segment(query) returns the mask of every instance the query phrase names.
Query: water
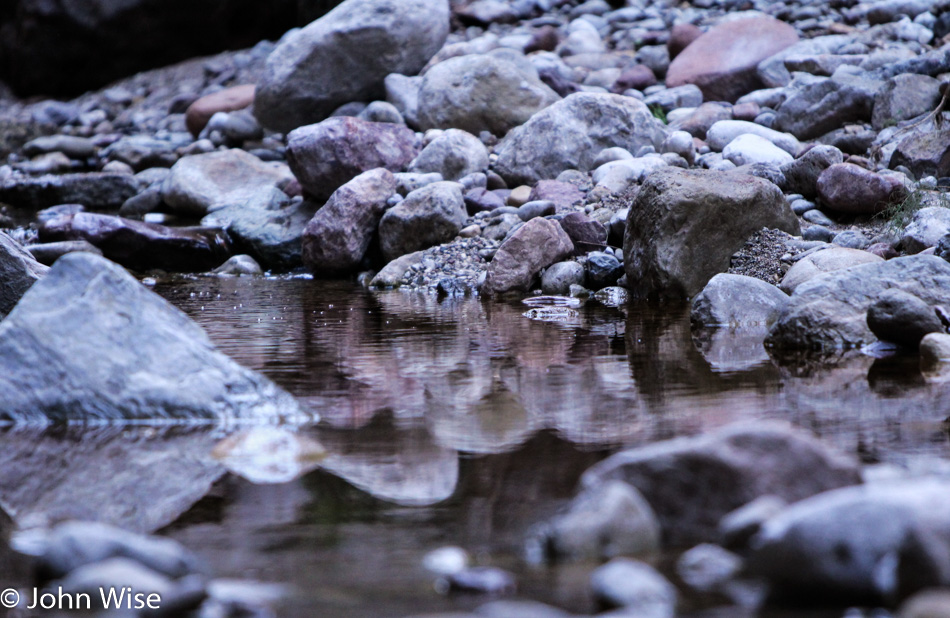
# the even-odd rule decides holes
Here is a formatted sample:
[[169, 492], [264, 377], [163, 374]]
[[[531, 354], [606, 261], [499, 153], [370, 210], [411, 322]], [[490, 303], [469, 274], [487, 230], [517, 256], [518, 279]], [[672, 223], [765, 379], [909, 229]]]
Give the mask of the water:
[[[520, 598], [543, 601], [580, 614], [594, 611], [586, 587], [590, 565], [537, 567], [523, 561], [523, 545], [530, 527], [554, 513], [573, 496], [580, 473], [621, 447], [701, 432], [735, 421], [782, 418], [814, 431], [831, 444], [864, 460], [917, 468], [939, 465], [947, 455], [949, 437], [943, 424], [950, 388], [919, 373], [914, 356], [877, 360], [856, 353], [831, 365], [784, 364], [773, 361], [756, 341], [719, 333], [712, 338], [691, 333], [687, 307], [631, 305], [613, 309], [594, 302], [565, 311], [536, 311], [519, 301], [493, 303], [398, 292], [369, 293], [351, 284], [300, 279], [198, 278], [161, 283], [154, 288], [202, 325], [224, 353], [272, 378], [323, 419], [302, 433], [325, 447], [327, 456], [316, 469], [288, 483], [263, 485], [225, 474], [209, 454], [227, 431], [176, 428], [62, 429], [49, 432], [10, 430], [0, 434], [0, 466], [18, 471], [0, 482], [0, 496], [22, 521], [45, 523], [83, 508], [134, 529], [160, 529], [206, 558], [217, 575], [286, 584], [281, 616], [394, 617], [429, 612], [470, 610], [486, 599], [439, 595], [421, 564], [424, 553], [444, 545], [464, 546], [478, 562], [508, 568], [518, 576]], [[683, 616], [737, 615], [724, 598], [697, 595], [683, 600]], [[657, 563], [668, 572], [672, 556], [662, 556]]]

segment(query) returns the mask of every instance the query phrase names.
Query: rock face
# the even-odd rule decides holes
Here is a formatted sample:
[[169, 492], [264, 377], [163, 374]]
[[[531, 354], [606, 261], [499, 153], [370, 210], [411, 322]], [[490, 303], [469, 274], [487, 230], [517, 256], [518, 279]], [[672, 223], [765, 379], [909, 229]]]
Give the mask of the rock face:
[[42, 278], [49, 269], [35, 260], [31, 254], [18, 243], [5, 233], [0, 232], [0, 320], [7, 315], [32, 285]]
[[663, 529], [664, 542], [676, 546], [714, 539], [720, 519], [726, 514], [760, 496], [771, 494], [792, 502], [832, 489], [861, 482], [859, 463], [832, 452], [815, 438], [783, 423], [760, 423], [728, 427], [713, 434], [692, 438], [680, 438], [620, 452], [590, 468], [581, 479], [586, 488], [613, 479], [620, 479], [632, 485], [641, 492], [656, 513]]
[[392, 174], [384, 169], [376, 169], [362, 174], [338, 189], [308, 223], [303, 236], [303, 263], [316, 275], [330, 277], [350, 273], [358, 268], [368, 248], [386, 208], [387, 201], [396, 191], [396, 182]]
[[644, 183], [628, 216], [624, 242], [624, 264], [632, 294], [644, 297], [692, 297], [699, 293], [715, 274], [728, 270], [731, 257], [753, 233], [764, 227], [775, 228], [797, 235], [799, 229], [798, 220], [787, 205], [780, 190], [768, 181], [739, 173], [670, 168], [654, 172]]
[[691, 43], [671, 62], [667, 74], [667, 86], [672, 88], [686, 84], [694, 84], [700, 87], [706, 100], [735, 102], [737, 98], [762, 86], [756, 71], [759, 62], [798, 42], [798, 35], [793, 27], [770, 17], [753, 18], [730, 21], [713, 28]]
[[451, 182], [437, 182], [425, 186], [412, 192], [401, 202], [384, 214], [379, 224], [379, 241], [383, 256], [388, 262], [400, 256], [409, 253], [448, 241], [455, 237], [466, 221], [467, 215], [460, 184]]
[[950, 264], [937, 257], [919, 255], [866, 264], [827, 273], [799, 285], [792, 296], [786, 309], [771, 329], [766, 343], [778, 349], [824, 351], [832, 351], [873, 343], [877, 339], [868, 328], [866, 318], [868, 308], [886, 289], [899, 289], [913, 295], [930, 305], [950, 304]]
[[527, 290], [541, 269], [561, 260], [570, 255], [574, 248], [569, 236], [557, 222], [540, 217], [528, 221], [501, 245], [489, 265], [485, 289], [490, 294], [501, 294], [506, 292]]
[[775, 595], [811, 600], [832, 600], [865, 604], [891, 603], [924, 588], [950, 585], [950, 560], [947, 550], [950, 545], [950, 486], [945, 479], [922, 479], [839, 489], [809, 498], [791, 506], [766, 522], [760, 534], [754, 539], [749, 571], [768, 580]]
[[514, 127], [522, 125], [537, 112], [557, 101], [561, 98], [536, 76], [523, 71], [514, 63], [502, 58], [488, 55], [473, 54], [449, 59], [434, 66], [425, 73], [419, 94], [419, 125], [424, 130], [434, 128], [458, 128], [477, 135], [483, 130], [503, 137]]
[[850, 214], [874, 214], [882, 211], [890, 204], [901, 200], [906, 194], [906, 190], [901, 182], [896, 178], [875, 173], [850, 163], [839, 163], [826, 168], [818, 177], [817, 188], [818, 196], [826, 206], [835, 211]]
[[605, 148], [618, 147], [634, 152], [647, 145], [659, 148], [666, 137], [665, 128], [652, 114], [645, 104], [630, 97], [608, 94], [578, 93], [569, 96], [536, 114], [525, 124], [511, 131], [501, 145], [495, 171], [510, 183], [532, 185], [541, 179], [555, 179], [563, 170], [572, 169], [590, 171], [598, 154]]
[[0, 353], [5, 367], [0, 380], [4, 394], [0, 407], [0, 419], [16, 422], [117, 421], [138, 419], [221, 420], [256, 420], [303, 419], [303, 414], [294, 398], [264, 377], [240, 366], [214, 348], [204, 331], [179, 311], [141, 285], [123, 269], [104, 258], [86, 253], [72, 253], [60, 258], [44, 279], [30, 290], [0, 325]]
[[747, 276], [721, 273], [714, 276], [693, 301], [690, 318], [693, 324], [699, 326], [764, 327], [771, 325], [788, 302], [788, 296], [777, 287], [759, 279]]
[[353, 178], [366, 171], [377, 168], [384, 168], [394, 172], [400, 171], [418, 155], [414, 132], [406, 127], [394, 124], [370, 122], [351, 117], [334, 117], [317, 124], [299, 128], [288, 134], [287, 156], [291, 169], [303, 188], [317, 200], [326, 200], [338, 188]]
[[268, 59], [263, 76], [257, 85], [255, 114], [263, 126], [282, 132], [323, 120], [336, 108], [347, 102], [380, 100], [384, 97], [383, 80], [391, 73], [415, 75], [445, 42], [449, 28], [449, 0], [346, 0], [328, 14], [283, 40]]

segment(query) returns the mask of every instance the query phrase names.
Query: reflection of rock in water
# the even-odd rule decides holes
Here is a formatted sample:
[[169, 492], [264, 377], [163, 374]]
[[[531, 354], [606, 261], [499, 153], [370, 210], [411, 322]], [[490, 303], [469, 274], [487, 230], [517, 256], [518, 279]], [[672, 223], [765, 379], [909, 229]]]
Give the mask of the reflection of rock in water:
[[87, 429], [72, 427], [65, 429], [10, 429], [0, 432], [0, 469], [5, 470], [0, 480], [0, 505], [22, 526], [42, 525], [65, 519], [82, 519], [105, 522], [138, 532], [151, 532], [171, 522], [207, 494], [213, 483], [223, 475], [224, 468], [207, 457], [217, 440], [208, 431], [177, 428], [105, 428]]
[[769, 362], [769, 355], [762, 344], [768, 329], [755, 327], [712, 327], [693, 330], [693, 342], [714, 372], [732, 372], [749, 370]]

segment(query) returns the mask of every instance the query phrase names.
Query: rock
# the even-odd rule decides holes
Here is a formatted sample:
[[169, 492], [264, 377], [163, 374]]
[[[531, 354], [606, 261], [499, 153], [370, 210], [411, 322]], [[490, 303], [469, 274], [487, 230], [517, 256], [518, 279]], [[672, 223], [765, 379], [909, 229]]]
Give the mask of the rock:
[[691, 134], [685, 131], [679, 130], [670, 133], [660, 148], [662, 153], [674, 153], [682, 157], [687, 163], [691, 165], [695, 162], [696, 154], [696, 148]]
[[517, 65], [503, 58], [490, 55], [474, 54], [449, 59], [434, 66], [425, 73], [419, 93], [419, 126], [424, 130], [434, 128], [457, 128], [476, 135], [486, 130], [495, 135], [504, 136], [512, 129], [525, 123], [536, 113], [561, 99], [558, 95], [533, 74], [525, 72]]
[[406, 124], [398, 108], [394, 105], [385, 101], [374, 101], [367, 106], [358, 116], [360, 119], [372, 122], [389, 123], [402, 125]]
[[637, 490], [620, 481], [610, 481], [580, 493], [572, 502], [567, 512], [544, 524], [538, 532], [538, 540], [551, 560], [609, 559], [622, 555], [638, 555], [657, 551], [660, 546], [660, 527], [651, 508]]
[[843, 153], [833, 146], [817, 145], [810, 149], [797, 159], [782, 166], [781, 169], [786, 181], [783, 189], [789, 193], [797, 193], [808, 199], [813, 199], [818, 196], [817, 184], [819, 176], [824, 170], [833, 165], [843, 163], [844, 159]]
[[658, 148], [665, 139], [665, 129], [644, 104], [632, 98], [609, 94], [576, 93], [537, 113], [525, 124], [511, 131], [501, 144], [495, 169], [509, 184], [533, 184], [540, 180], [554, 178], [564, 170], [575, 169], [586, 172], [591, 170], [598, 154], [606, 148], [621, 147], [635, 153], [647, 145]]
[[534, 281], [538, 273], [544, 268], [567, 257], [574, 249], [570, 239], [558, 223], [544, 218], [536, 218], [526, 223], [502, 243], [489, 265], [485, 288], [487, 294], [499, 294], [516, 291], [526, 291]]
[[422, 80], [421, 76], [408, 76], [394, 73], [387, 76], [384, 81], [386, 93], [386, 101], [393, 105], [407, 124], [413, 127], [418, 127], [418, 98]]
[[946, 333], [946, 329], [937, 315], [935, 308], [913, 295], [899, 290], [885, 290], [867, 309], [867, 324], [872, 333], [881, 340], [912, 348], [916, 348], [924, 337], [931, 333]]
[[798, 155], [802, 148], [800, 142], [792, 135], [773, 130], [751, 122], [736, 120], [720, 120], [711, 126], [705, 136], [706, 143], [714, 150], [722, 151], [738, 137], [749, 134], [764, 138], [793, 157]]
[[490, 211], [505, 206], [505, 201], [494, 192], [478, 188], [470, 191], [466, 193], [464, 198], [467, 212], [471, 215], [484, 211]]
[[771, 325], [788, 302], [788, 296], [775, 286], [756, 278], [740, 275], [721, 273], [714, 276], [692, 302], [690, 317], [692, 323], [697, 326], [766, 327]]
[[47, 271], [47, 267], [37, 261], [31, 254], [12, 238], [4, 232], [0, 232], [0, 319], [4, 318], [14, 307], [31, 286], [43, 277]]
[[230, 258], [223, 264], [212, 271], [214, 274], [235, 276], [246, 275], [262, 275], [263, 271], [261, 267], [254, 258], [248, 255], [235, 255]]
[[624, 608], [625, 612], [643, 618], [673, 618], [676, 613], [677, 593], [675, 587], [671, 584], [656, 570], [645, 563], [624, 558], [616, 558], [596, 569], [591, 575], [591, 591], [594, 598], [600, 605], [610, 608], [619, 607]]
[[392, 174], [384, 169], [375, 169], [362, 174], [341, 187], [333, 194], [325, 206], [318, 210], [307, 226], [303, 236], [303, 262], [316, 276], [331, 277], [353, 273], [359, 268], [386, 208], [388, 199], [395, 193], [396, 185]]
[[28, 142], [23, 147], [23, 153], [31, 158], [39, 155], [57, 152], [63, 153], [71, 159], [82, 160], [94, 156], [97, 150], [95, 143], [89, 138], [61, 134], [57, 135], [39, 137]]
[[624, 262], [631, 292], [640, 297], [691, 297], [699, 293], [713, 276], [729, 268], [731, 257], [753, 233], [764, 227], [775, 228], [795, 234], [799, 232], [798, 219], [791, 211], [780, 190], [768, 181], [743, 174], [670, 168], [655, 172], [647, 178], [629, 211], [624, 242]]
[[516, 187], [510, 191], [506, 200], [508, 205], [518, 207], [530, 201], [531, 187], [524, 185]]
[[[74, 595], [85, 595], [93, 600], [93, 607], [103, 606], [101, 591], [105, 590], [107, 595], [110, 589], [120, 590], [126, 588], [134, 590], [145, 590], [161, 599], [160, 607], [169, 607], [172, 612], [175, 608], [170, 601], [174, 596], [174, 584], [170, 579], [135, 561], [125, 558], [117, 557], [81, 566], [61, 580], [57, 581], [57, 590], [64, 590]], [[201, 603], [199, 598], [192, 608]]]
[[455, 14], [465, 25], [473, 25], [488, 26], [494, 23], [508, 23], [516, 20], [518, 16], [514, 9], [508, 3], [497, 0], [476, 0], [455, 10]]
[[263, 74], [258, 82], [255, 100], [255, 114], [263, 126], [282, 132], [323, 120], [337, 107], [350, 101], [369, 101], [381, 99], [384, 93], [383, 82], [388, 74], [415, 75], [445, 42], [449, 28], [449, 2], [444, 0], [347, 0], [326, 15], [283, 40], [268, 58]]
[[825, 169], [818, 178], [817, 187], [818, 196], [827, 207], [835, 211], [848, 214], [875, 214], [885, 209], [889, 204], [900, 202], [906, 195], [906, 189], [900, 181], [894, 177], [875, 173], [851, 163], [837, 163]]
[[404, 197], [416, 190], [430, 184], [444, 180], [441, 174], [437, 173], [414, 173], [407, 172], [393, 174], [396, 182], [396, 192]]
[[[694, 111], [684, 118], [670, 121], [669, 128], [675, 131], [682, 130], [694, 137], [705, 139], [710, 128], [721, 121], [732, 119], [731, 106], [721, 102], [706, 102], [698, 106]], [[736, 136], [722, 143], [723, 147]]]
[[405, 274], [413, 265], [421, 262], [423, 258], [423, 251], [419, 251], [401, 256], [391, 261], [379, 271], [379, 273], [370, 281], [370, 287], [383, 289], [399, 287]]
[[178, 161], [171, 169], [171, 173], [165, 181], [162, 189], [164, 202], [176, 212], [187, 215], [202, 216], [231, 204], [246, 202], [255, 192], [263, 188], [281, 186], [291, 178], [286, 168], [268, 164], [240, 149], [232, 149], [185, 157]]
[[924, 590], [913, 595], [902, 604], [896, 618], [950, 618], [950, 591], [945, 590]]
[[[225, 145], [240, 146], [246, 142], [260, 140], [264, 137], [263, 129], [250, 110], [241, 110], [232, 112], [219, 112], [213, 115], [200, 135], [201, 139], [206, 139], [216, 146]], [[272, 158], [279, 160], [283, 158], [278, 155]]]
[[672, 87], [656, 92], [645, 97], [643, 102], [652, 110], [658, 107], [664, 112], [668, 113], [674, 109], [699, 107], [703, 102], [703, 94], [699, 87], [691, 84], [674, 87]]
[[228, 88], [199, 98], [188, 107], [185, 116], [186, 126], [193, 136], [198, 137], [213, 116], [219, 112], [230, 112], [245, 109], [254, 104], [255, 87], [252, 83]]
[[554, 202], [543, 200], [526, 202], [517, 208], [517, 214], [523, 221], [527, 221], [537, 217], [541, 217], [554, 215], [556, 208]]
[[937, 245], [940, 240], [950, 232], [950, 209], [938, 206], [923, 208], [914, 212], [909, 222], [902, 232], [900, 244], [902, 249], [909, 254], [915, 254]]
[[128, 268], [142, 271], [155, 268], [176, 272], [195, 272], [206, 271], [221, 265], [230, 255], [229, 239], [219, 230], [200, 228], [174, 228], [102, 214], [81, 212], [51, 220], [40, 229], [40, 240], [44, 242], [77, 241], [86, 241], [98, 248], [105, 257]]
[[624, 480], [639, 490], [656, 513], [662, 526], [664, 544], [678, 546], [715, 539], [721, 517], [761, 495], [772, 494], [791, 502], [828, 490], [861, 482], [859, 463], [829, 450], [823, 443], [808, 434], [782, 423], [744, 423], [696, 437], [679, 438], [622, 451], [593, 466], [582, 476], [582, 485], [587, 488], [614, 479]]
[[792, 294], [798, 286], [822, 274], [863, 264], [884, 262], [882, 258], [866, 251], [840, 247], [829, 247], [829, 248], [813, 252], [794, 263], [784, 276], [778, 287], [788, 294]]
[[68, 253], [77, 252], [87, 252], [102, 256], [102, 251], [90, 243], [84, 240], [77, 241], [65, 241], [36, 244], [25, 247], [30, 253], [36, 261], [47, 266], [51, 266], [58, 258]]
[[701, 88], [705, 99], [735, 102], [738, 97], [763, 86], [756, 71], [759, 62], [798, 42], [798, 35], [793, 27], [770, 17], [758, 17], [724, 22], [714, 27], [694, 41], [671, 62], [666, 79], [667, 86], [671, 88], [693, 83]]
[[911, 74], [901, 74], [888, 79], [875, 96], [872, 114], [872, 124], [875, 129], [880, 130], [886, 127], [933, 111], [941, 100], [940, 81], [927, 75]]
[[786, 508], [787, 502], [781, 498], [771, 495], [766, 495], [755, 499], [739, 508], [725, 515], [719, 523], [719, 541], [725, 548], [743, 552], [748, 549], [749, 541], [756, 535], [767, 520], [776, 515]]
[[815, 226], [825, 228], [821, 233], [821, 238], [813, 238], [816, 239], [824, 239], [827, 235], [827, 242], [831, 242], [835, 236], [835, 233], [831, 230], [826, 228], [834, 226], [834, 221], [827, 216], [824, 212], [816, 209], [810, 209], [803, 214], [802, 218], [807, 222], [815, 224]]
[[242, 419], [271, 422], [306, 418], [294, 399], [263, 376], [242, 367], [214, 348], [204, 331], [182, 313], [143, 286], [120, 267], [101, 257], [86, 253], [72, 253], [61, 257], [40, 282], [32, 287], [0, 325], [0, 350], [5, 370], [0, 375], [4, 396], [0, 406], [0, 418], [14, 422], [82, 422], [130, 420], [231, 420]]
[[135, 135], [121, 138], [111, 144], [102, 151], [101, 155], [113, 162], [126, 163], [134, 172], [155, 167], [171, 167], [180, 158], [177, 149], [187, 144], [188, 139], [159, 139], [144, 135]]
[[402, 171], [419, 153], [414, 132], [404, 126], [382, 123], [373, 123], [350, 117], [333, 117], [318, 124], [302, 127], [293, 131], [288, 135], [287, 156], [291, 169], [305, 191], [318, 200], [325, 200], [338, 188], [363, 172], [378, 168], [385, 168], [392, 172]]
[[573, 243], [575, 255], [581, 255], [590, 251], [603, 249], [606, 245], [607, 239], [607, 231], [603, 224], [590, 218], [582, 212], [572, 212], [561, 218], [559, 223]]
[[482, 172], [487, 169], [489, 164], [488, 151], [478, 138], [464, 131], [456, 129], [448, 129], [427, 145], [409, 165], [409, 171], [416, 173], [439, 173], [444, 180], [456, 181], [472, 173]]
[[447, 576], [462, 571], [469, 565], [470, 559], [468, 552], [461, 548], [454, 546], [445, 546], [429, 552], [423, 558], [423, 565], [426, 570], [437, 575]]
[[890, 167], [894, 168], [901, 166], [908, 168], [918, 179], [926, 176], [945, 177], [950, 175], [950, 129], [942, 130], [913, 132], [899, 142], [890, 159]]
[[606, 287], [615, 285], [620, 278], [624, 273], [622, 264], [612, 253], [601, 251], [595, 251], [588, 253], [585, 264], [586, 278], [586, 286], [592, 290], [599, 290]]
[[9, 177], [0, 181], [0, 202], [19, 208], [38, 210], [60, 204], [81, 204], [90, 210], [107, 210], [118, 209], [124, 202], [138, 193], [142, 188], [137, 178], [125, 174], [103, 173], [78, 173], [76, 174], [48, 175], [33, 177]]
[[684, 582], [695, 590], [704, 591], [714, 590], [733, 579], [742, 569], [743, 562], [740, 557], [716, 545], [705, 543], [697, 546], [682, 554], [676, 564], [676, 570], [678, 575]]
[[533, 601], [514, 601], [501, 600], [490, 602], [480, 606], [474, 610], [474, 617], [483, 618], [572, 618], [572, 615], [557, 608]]
[[610, 88], [611, 92], [617, 94], [621, 94], [631, 89], [642, 90], [657, 83], [657, 78], [650, 68], [641, 64], [636, 64], [624, 70]]
[[946, 517], [950, 487], [945, 480], [925, 477], [920, 479], [878, 483], [829, 491], [794, 504], [767, 522], [753, 544], [749, 571], [768, 580], [774, 596], [805, 600], [834, 599], [847, 603], [890, 603], [925, 588], [950, 585], [950, 562], [946, 549], [950, 542]]
[[704, 33], [699, 27], [689, 23], [680, 23], [674, 25], [670, 31], [670, 37], [667, 43], [667, 47], [670, 59], [674, 59], [687, 47]]
[[941, 333], [929, 333], [920, 341], [919, 350], [922, 368], [932, 367], [942, 363], [950, 362], [950, 335]]
[[511, 573], [495, 567], [481, 566], [483, 567], [469, 567], [448, 576], [449, 590], [460, 592], [496, 595], [509, 594], [514, 592], [516, 588], [516, 580]]
[[565, 296], [569, 293], [571, 285], [583, 285], [585, 278], [585, 272], [584, 267], [579, 263], [574, 261], [556, 262], [547, 268], [542, 276], [541, 284], [543, 293], [547, 295], [560, 295]]
[[757, 163], [764, 163], [780, 167], [793, 161], [793, 157], [766, 139], [753, 134], [744, 134], [736, 138], [723, 149], [723, 157], [738, 166]]
[[824, 274], [798, 286], [785, 311], [771, 329], [765, 343], [779, 350], [792, 350], [830, 352], [873, 343], [876, 339], [866, 324], [866, 313], [871, 304], [887, 289], [896, 288], [912, 294], [930, 305], [950, 304], [950, 264], [934, 256], [910, 256], [851, 267]]
[[467, 215], [460, 185], [452, 182], [437, 182], [421, 188], [409, 194], [404, 200], [384, 214], [379, 224], [379, 242], [384, 257], [388, 262], [405, 254], [449, 241], [461, 230], [465, 223]]
[[529, 201], [544, 200], [554, 201], [557, 212], [561, 212], [570, 208], [584, 199], [584, 193], [573, 184], [556, 180], [540, 180], [535, 185], [529, 195]]
[[813, 139], [840, 128], [844, 125], [854, 122], [870, 121], [873, 107], [874, 93], [848, 83], [839, 82], [832, 78], [814, 78], [816, 79], [792, 90], [791, 94], [776, 110], [774, 128], [790, 133], [802, 140]]

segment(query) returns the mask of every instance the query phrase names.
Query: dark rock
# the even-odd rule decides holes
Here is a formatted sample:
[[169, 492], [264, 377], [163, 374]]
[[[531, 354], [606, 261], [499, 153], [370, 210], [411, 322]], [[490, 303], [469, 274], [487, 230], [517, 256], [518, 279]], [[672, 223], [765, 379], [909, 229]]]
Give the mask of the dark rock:
[[500, 246], [489, 266], [485, 287], [486, 292], [490, 294], [500, 294], [515, 291], [526, 291], [534, 281], [541, 269], [565, 258], [574, 250], [570, 239], [558, 223], [544, 218], [536, 218], [524, 224]]
[[670, 129], [686, 131], [694, 137], [705, 139], [710, 128], [718, 122], [732, 119], [731, 105], [716, 101], [704, 102], [691, 114], [685, 118], [670, 123]]
[[585, 278], [585, 272], [584, 268], [580, 263], [573, 261], [566, 261], [553, 264], [544, 271], [541, 282], [543, 293], [549, 295], [559, 295], [566, 296], [569, 292], [572, 285], [583, 285]]
[[670, 37], [667, 43], [667, 47], [670, 59], [674, 59], [693, 42], [702, 36], [703, 32], [700, 28], [692, 24], [686, 23], [680, 23], [673, 26], [670, 32]]
[[0, 319], [6, 316], [32, 286], [45, 275], [48, 269], [40, 263], [23, 247], [4, 232], [0, 232]]
[[946, 329], [936, 314], [935, 308], [913, 295], [899, 290], [885, 290], [867, 309], [867, 326], [881, 340], [916, 349], [923, 337], [930, 333], [945, 333]]
[[412, 192], [401, 202], [386, 212], [380, 221], [378, 230], [380, 246], [384, 259], [390, 261], [402, 255], [449, 241], [460, 231], [465, 223], [467, 215], [460, 184], [451, 182], [437, 182], [425, 186]]
[[657, 83], [657, 78], [650, 68], [640, 64], [637, 64], [623, 71], [611, 87], [611, 91], [617, 94], [621, 94], [630, 89], [642, 90]]
[[[774, 127], [779, 130], [788, 132], [803, 140], [812, 139], [840, 128], [847, 123], [871, 121], [874, 92], [851, 84], [837, 81], [832, 78], [817, 78], [793, 90], [792, 94], [777, 108]], [[844, 150], [840, 144], [834, 144]]]
[[586, 288], [593, 290], [599, 290], [602, 288], [614, 285], [624, 273], [622, 264], [613, 254], [600, 251], [595, 251], [588, 254], [585, 265], [586, 275]]
[[532, 37], [524, 49], [524, 54], [529, 54], [536, 51], [548, 51], [550, 52], [555, 50], [560, 41], [560, 37], [556, 28], [552, 26], [543, 26], [532, 33]]
[[475, 0], [453, 11], [463, 24], [470, 25], [487, 26], [493, 23], [508, 23], [517, 20], [517, 14], [508, 3], [497, 0]]
[[603, 224], [590, 218], [582, 212], [573, 212], [561, 217], [559, 223], [574, 245], [574, 254], [579, 255], [604, 248], [607, 241], [607, 231]]
[[894, 168], [901, 166], [908, 168], [918, 179], [927, 176], [943, 177], [950, 176], [950, 129], [915, 132], [900, 141], [891, 157], [889, 167]]
[[117, 210], [124, 202], [138, 193], [142, 187], [135, 177], [124, 174], [100, 173], [82, 173], [80, 174], [50, 175], [35, 177], [12, 177], [0, 182], [0, 202], [19, 208], [38, 210], [60, 204], [81, 204], [90, 210]]
[[781, 170], [785, 178], [785, 183], [782, 187], [786, 193], [797, 193], [808, 199], [814, 199], [818, 194], [817, 184], [819, 177], [824, 170], [833, 165], [843, 163], [844, 158], [842, 152], [833, 146], [819, 145], [808, 150], [796, 160], [782, 166]]
[[465, 206], [469, 215], [473, 215], [478, 212], [494, 210], [505, 206], [505, 201], [495, 193], [481, 188], [476, 188], [466, 193], [464, 197]]
[[850, 214], [875, 214], [882, 211], [890, 204], [901, 201], [906, 195], [906, 190], [901, 182], [894, 177], [877, 174], [851, 163], [839, 163], [830, 166], [819, 175], [817, 185], [818, 196], [827, 207], [838, 212]]
[[64, 241], [30, 245], [26, 248], [35, 259], [42, 264], [50, 266], [59, 258], [68, 253], [77, 252], [86, 252], [98, 255], [102, 255], [102, 251], [87, 241], [83, 240], [78, 240], [74, 241]]

